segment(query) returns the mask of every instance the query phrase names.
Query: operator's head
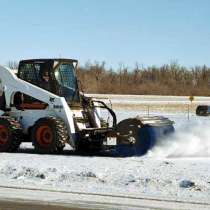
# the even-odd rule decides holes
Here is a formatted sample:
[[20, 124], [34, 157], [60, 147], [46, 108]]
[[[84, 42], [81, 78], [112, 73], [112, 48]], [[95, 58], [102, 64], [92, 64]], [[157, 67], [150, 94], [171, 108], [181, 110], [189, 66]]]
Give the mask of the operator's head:
[[50, 81], [49, 80], [49, 72], [48, 71], [44, 71], [42, 74], [42, 79], [46, 82]]

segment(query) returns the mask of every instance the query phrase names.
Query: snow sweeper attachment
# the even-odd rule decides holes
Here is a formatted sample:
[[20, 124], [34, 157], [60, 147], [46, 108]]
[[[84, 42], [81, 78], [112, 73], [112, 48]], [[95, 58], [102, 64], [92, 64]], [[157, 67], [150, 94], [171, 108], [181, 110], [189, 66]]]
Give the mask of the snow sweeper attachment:
[[115, 150], [115, 154], [119, 156], [138, 156], [146, 154], [151, 148], [155, 146], [155, 145], [160, 139], [161, 141], [165, 138], [168, 138], [170, 134], [174, 133], [173, 121], [172, 121], [167, 118], [159, 116], [149, 117], [139, 117], [137, 116], [136, 118], [132, 118], [126, 119], [122, 121], [118, 124], [116, 128], [117, 134], [117, 145]]

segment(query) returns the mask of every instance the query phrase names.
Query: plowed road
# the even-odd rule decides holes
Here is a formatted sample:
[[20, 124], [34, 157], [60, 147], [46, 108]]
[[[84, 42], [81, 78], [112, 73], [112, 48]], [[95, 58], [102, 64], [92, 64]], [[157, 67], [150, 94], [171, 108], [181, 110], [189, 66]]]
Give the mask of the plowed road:
[[155, 209], [164, 210], [173, 210], [200, 209], [198, 210], [206, 209], [210, 209], [210, 203], [192, 202], [177, 200], [164, 199], [152, 197], [128, 196], [123, 196], [103, 194], [91, 194], [76, 192], [60, 191], [43, 189], [10, 187], [4, 186], [0, 186], [0, 210], [34, 210], [38, 209], [47, 210], [63, 210], [67, 209], [76, 210], [88, 209], [92, 210], [97, 209], [132, 210], [140, 209], [141, 210], [151, 210]]

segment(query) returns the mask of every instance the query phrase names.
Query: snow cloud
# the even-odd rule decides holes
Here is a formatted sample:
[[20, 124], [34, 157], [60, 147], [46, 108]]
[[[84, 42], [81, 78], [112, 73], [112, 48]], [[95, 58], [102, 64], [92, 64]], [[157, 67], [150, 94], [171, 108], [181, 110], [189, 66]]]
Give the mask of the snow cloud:
[[189, 123], [184, 123], [176, 129], [176, 131], [173, 135], [166, 139], [164, 139], [158, 142], [156, 146], [150, 151], [149, 151], [148, 155], [152, 157], [210, 157], [210, 118], [209, 121], [203, 121], [203, 118], [195, 118], [198, 120], [192, 121], [187, 122]]

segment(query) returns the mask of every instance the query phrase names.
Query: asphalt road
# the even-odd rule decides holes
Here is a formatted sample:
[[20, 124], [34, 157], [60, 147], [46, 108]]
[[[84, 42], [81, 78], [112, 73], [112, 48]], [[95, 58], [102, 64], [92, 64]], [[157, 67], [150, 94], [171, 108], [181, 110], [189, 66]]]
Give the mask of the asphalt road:
[[59, 206], [60, 205], [56, 206], [55, 204], [55, 206], [45, 203], [46, 204], [41, 203], [41, 204], [31, 202], [21, 201], [0, 201], [0, 210], [85, 210], [85, 209], [87, 210], [87, 208], [75, 208]]

